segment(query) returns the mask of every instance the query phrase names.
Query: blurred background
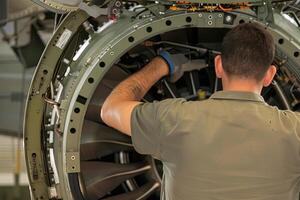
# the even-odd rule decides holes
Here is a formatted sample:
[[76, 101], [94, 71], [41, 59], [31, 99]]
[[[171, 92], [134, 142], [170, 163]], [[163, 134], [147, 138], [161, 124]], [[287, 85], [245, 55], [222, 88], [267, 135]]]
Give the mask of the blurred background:
[[54, 18], [61, 21], [62, 17], [46, 11], [41, 7], [36, 5], [29, 0], [1, 0], [0, 3], [0, 111], [0, 200], [23, 199], [30, 199], [23, 148], [22, 133], [24, 109], [26, 102], [27, 91], [36, 66], [45, 46], [50, 38], [55, 28]]

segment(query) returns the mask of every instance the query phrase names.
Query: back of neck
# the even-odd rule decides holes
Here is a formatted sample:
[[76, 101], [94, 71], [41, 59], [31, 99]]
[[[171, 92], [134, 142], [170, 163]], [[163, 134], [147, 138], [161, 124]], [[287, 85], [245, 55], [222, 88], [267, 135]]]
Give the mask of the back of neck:
[[254, 81], [245, 79], [236, 79], [234, 80], [222, 80], [223, 86], [223, 90], [226, 91], [235, 91], [246, 92], [250, 92], [258, 94], [260, 94], [262, 89], [262, 85], [261, 85]]

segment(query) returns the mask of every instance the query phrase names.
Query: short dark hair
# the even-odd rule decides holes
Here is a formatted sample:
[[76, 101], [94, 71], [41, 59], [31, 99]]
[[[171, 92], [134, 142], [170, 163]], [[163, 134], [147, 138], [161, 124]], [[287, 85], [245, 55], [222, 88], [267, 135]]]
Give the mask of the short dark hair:
[[251, 79], [255, 79], [257, 81], [261, 81], [266, 72], [273, 61], [275, 52], [274, 40], [270, 32], [263, 26], [257, 23], [245, 23], [237, 26], [230, 30], [225, 36], [222, 43], [222, 48], [221, 52], [222, 64], [225, 71], [229, 76]]

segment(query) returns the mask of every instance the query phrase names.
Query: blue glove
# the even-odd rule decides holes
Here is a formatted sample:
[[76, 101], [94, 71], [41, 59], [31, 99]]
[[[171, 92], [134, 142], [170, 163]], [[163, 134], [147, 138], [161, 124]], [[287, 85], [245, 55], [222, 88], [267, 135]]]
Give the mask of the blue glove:
[[166, 51], [162, 50], [159, 52], [159, 56], [165, 60], [168, 65], [170, 74], [171, 76], [175, 71], [175, 65], [173, 61], [173, 59], [169, 53]]
[[170, 82], [175, 82], [181, 78], [184, 72], [181, 70], [183, 65], [184, 64], [189, 62], [189, 61], [184, 54], [170, 54], [169, 52], [162, 50], [159, 52], [159, 56], [165, 60], [169, 66], [170, 78], [169, 77]]
[[168, 65], [170, 74], [169, 82], [175, 82], [181, 78], [186, 71], [199, 70], [203, 68], [208, 66], [205, 60], [202, 59], [190, 60], [183, 54], [170, 54], [169, 52], [162, 50], [160, 50], [158, 55], [165, 60]]

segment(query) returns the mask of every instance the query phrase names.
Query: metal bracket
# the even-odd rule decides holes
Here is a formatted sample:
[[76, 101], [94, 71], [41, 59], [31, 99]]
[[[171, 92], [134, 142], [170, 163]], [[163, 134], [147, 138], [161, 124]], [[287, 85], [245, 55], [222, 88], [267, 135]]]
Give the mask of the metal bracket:
[[272, 4], [271, 0], [264, 0], [263, 2], [262, 0], [262, 5], [259, 5], [257, 8], [257, 12], [256, 10], [257, 16], [257, 17], [260, 21], [270, 23], [274, 23], [274, 18], [273, 13]]
[[71, 173], [80, 172], [80, 161], [79, 152], [67, 152], [66, 155], [66, 168], [68, 173]]
[[122, 2], [119, 0], [114, 0], [109, 2], [107, 7], [105, 8], [100, 7], [96, 5], [90, 5], [84, 2], [81, 2], [79, 5], [79, 9], [83, 10], [84, 11], [89, 15], [95, 18], [96, 18], [102, 15], [104, 16], [108, 16], [112, 18], [118, 18], [121, 12], [122, 6]]
[[79, 5], [79, 8], [84, 11], [89, 15], [95, 18], [99, 17], [101, 15], [107, 15], [108, 13], [108, 9], [106, 8], [101, 8], [95, 5], [88, 5], [85, 3], [81, 2]]
[[147, 8], [153, 15], [157, 17], [158, 15], [159, 17], [164, 10], [165, 12], [165, 6], [161, 4], [149, 4], [151, 5], [147, 6]]

